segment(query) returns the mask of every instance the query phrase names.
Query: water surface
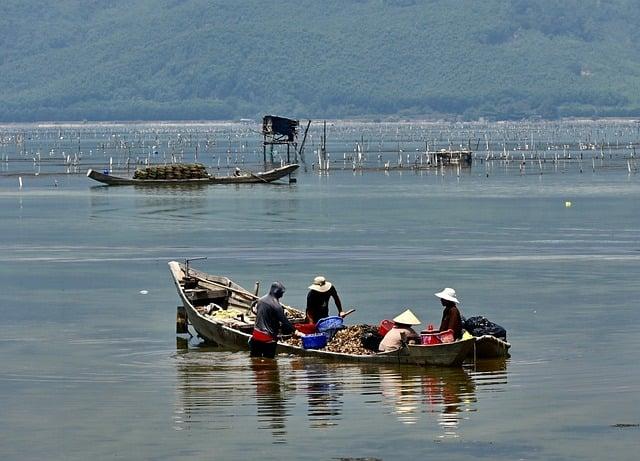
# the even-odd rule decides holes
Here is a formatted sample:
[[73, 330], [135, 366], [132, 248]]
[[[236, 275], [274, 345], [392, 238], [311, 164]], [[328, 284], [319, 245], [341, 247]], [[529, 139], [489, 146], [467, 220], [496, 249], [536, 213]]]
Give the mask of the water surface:
[[[21, 190], [12, 171], [0, 177], [0, 246], [3, 329], [0, 335], [2, 417], [0, 421], [0, 454], [3, 459], [210, 459], [288, 459], [395, 458], [399, 449], [403, 458], [496, 459], [635, 459], [639, 441], [640, 373], [637, 363], [639, 312], [637, 307], [640, 252], [640, 181], [621, 158], [616, 167], [588, 170], [571, 161], [554, 173], [552, 165], [541, 175], [512, 164], [476, 162], [470, 171], [356, 172], [335, 169], [326, 174], [300, 171], [297, 184], [156, 189], [95, 186], [88, 178], [63, 172], [24, 176]], [[196, 265], [207, 272], [225, 274], [246, 287], [281, 279], [287, 287], [285, 302], [302, 306], [312, 277], [322, 273], [335, 283], [346, 306], [358, 308], [348, 319], [350, 323], [376, 323], [411, 307], [424, 324], [439, 322], [441, 310], [433, 293], [448, 285], [458, 290], [464, 315], [484, 315], [507, 328], [513, 346], [511, 359], [450, 369], [332, 364], [282, 355], [274, 362], [253, 361], [245, 352], [232, 352], [175, 337], [177, 297], [167, 266], [168, 260], [207, 256]]]

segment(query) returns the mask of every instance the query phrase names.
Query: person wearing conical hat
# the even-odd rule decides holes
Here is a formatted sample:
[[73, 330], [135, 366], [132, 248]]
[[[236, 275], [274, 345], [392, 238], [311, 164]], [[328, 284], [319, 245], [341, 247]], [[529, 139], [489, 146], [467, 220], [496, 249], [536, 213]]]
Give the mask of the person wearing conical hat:
[[310, 291], [307, 296], [306, 315], [308, 323], [316, 323], [321, 319], [329, 316], [329, 302], [332, 297], [338, 311], [338, 315], [342, 317], [344, 316], [342, 305], [335, 286], [324, 277], [319, 275], [315, 277], [312, 284], [308, 287]]
[[403, 346], [403, 343], [407, 343], [411, 344], [420, 342], [420, 335], [411, 327], [414, 325], [419, 325], [421, 322], [410, 309], [406, 309], [405, 311], [393, 319], [394, 325], [386, 334], [380, 343], [379, 348], [380, 351], [389, 351], [398, 349]]
[[457, 306], [459, 303], [456, 292], [453, 288], [444, 288], [443, 290], [435, 294], [436, 297], [440, 298], [443, 308], [442, 320], [438, 331], [443, 332], [450, 329], [453, 330], [454, 338], [457, 340], [462, 338], [463, 332], [463, 326], [461, 314]]

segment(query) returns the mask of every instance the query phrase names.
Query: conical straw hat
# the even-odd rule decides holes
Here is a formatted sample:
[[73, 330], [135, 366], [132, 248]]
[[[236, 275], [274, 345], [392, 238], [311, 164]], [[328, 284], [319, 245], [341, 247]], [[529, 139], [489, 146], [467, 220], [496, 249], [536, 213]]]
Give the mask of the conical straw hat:
[[402, 313], [393, 319], [394, 322], [403, 324], [408, 325], [417, 325], [421, 323], [421, 322], [413, 313], [409, 308]]

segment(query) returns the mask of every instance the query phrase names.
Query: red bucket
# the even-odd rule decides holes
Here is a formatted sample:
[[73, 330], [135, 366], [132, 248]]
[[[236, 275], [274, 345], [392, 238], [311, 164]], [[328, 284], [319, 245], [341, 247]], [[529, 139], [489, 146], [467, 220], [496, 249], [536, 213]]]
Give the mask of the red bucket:
[[305, 334], [312, 334], [316, 333], [316, 324], [312, 323], [298, 323], [294, 324], [295, 329]]
[[394, 321], [386, 319], [381, 321], [379, 325], [378, 332], [380, 335], [384, 337], [388, 331], [392, 329], [394, 325]]

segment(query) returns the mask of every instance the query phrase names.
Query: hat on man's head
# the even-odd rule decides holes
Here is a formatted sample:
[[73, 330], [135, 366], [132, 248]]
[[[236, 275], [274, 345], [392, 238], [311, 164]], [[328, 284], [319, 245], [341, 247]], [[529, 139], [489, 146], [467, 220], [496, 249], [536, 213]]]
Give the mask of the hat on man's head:
[[459, 303], [459, 300], [457, 299], [455, 290], [452, 288], [444, 288], [441, 292], [435, 293], [435, 296], [445, 300], [451, 301], [455, 303]]
[[399, 323], [407, 325], [417, 325], [421, 323], [421, 322], [413, 313], [409, 308], [402, 313], [394, 318], [393, 320], [395, 323]]
[[312, 285], [311, 285], [307, 288], [320, 292], [325, 292], [332, 288], [332, 284], [323, 276], [316, 276], [313, 281]]

